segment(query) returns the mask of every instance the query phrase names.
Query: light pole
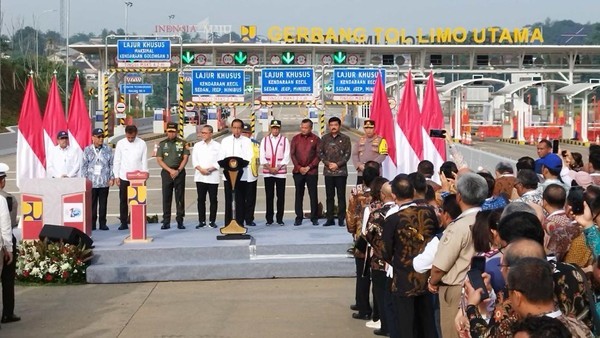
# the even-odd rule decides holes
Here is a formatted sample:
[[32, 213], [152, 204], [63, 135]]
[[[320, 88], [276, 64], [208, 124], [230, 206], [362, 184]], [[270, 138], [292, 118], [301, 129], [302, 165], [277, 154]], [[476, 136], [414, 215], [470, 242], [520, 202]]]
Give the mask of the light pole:
[[66, 34], [65, 67], [65, 76], [66, 80], [65, 85], [65, 117], [68, 113], [68, 108], [69, 86], [69, 40], [70, 28], [69, 30], [70, 24], [70, 0], [67, 0], [66, 11]]
[[126, 5], [125, 10], [125, 35], [128, 35], [128, 14], [129, 8], [133, 6], [133, 2], [129, 1], [125, 1], [124, 4]]
[[35, 36], [35, 41], [36, 45], [35, 46], [36, 60], [35, 64], [36, 70], [36, 76], [39, 76], [39, 24], [38, 22], [39, 16], [48, 13], [55, 12], [58, 10], [54, 9], [49, 9], [41, 12], [40, 15], [34, 16]]
[[[166, 93], [166, 105], [167, 109], [166, 110], [170, 117], [171, 112], [170, 107], [170, 72], [167, 72], [167, 76]], [[169, 24], [171, 25], [172, 21], [175, 17], [175, 16], [176, 15], [172, 14], [168, 16], [169, 20]]]

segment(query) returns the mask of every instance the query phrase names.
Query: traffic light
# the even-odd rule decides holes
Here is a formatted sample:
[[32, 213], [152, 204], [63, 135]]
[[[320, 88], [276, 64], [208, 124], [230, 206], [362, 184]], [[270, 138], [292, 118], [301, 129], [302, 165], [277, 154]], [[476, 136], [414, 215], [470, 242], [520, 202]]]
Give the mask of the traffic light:
[[342, 51], [338, 51], [334, 53], [333, 54], [333, 58], [334, 64], [346, 64], [347, 56], [346, 52]]
[[195, 59], [195, 53], [192, 51], [188, 50], [184, 50], [181, 56], [182, 65], [183, 64], [193, 64]]
[[295, 63], [295, 53], [293, 52], [285, 51], [287, 52], [283, 52], [281, 58], [283, 64], [286, 65], [290, 65]]
[[234, 53], [234, 61], [236, 65], [246, 65], [247, 63], [248, 58], [247, 56], [247, 52], [243, 51], [236, 51], [238, 52]]

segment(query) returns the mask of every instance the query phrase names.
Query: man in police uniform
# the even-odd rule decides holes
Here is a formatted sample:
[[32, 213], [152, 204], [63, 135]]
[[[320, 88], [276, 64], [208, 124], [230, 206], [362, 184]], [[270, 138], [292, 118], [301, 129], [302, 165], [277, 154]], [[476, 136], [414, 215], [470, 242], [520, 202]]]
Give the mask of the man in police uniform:
[[352, 150], [352, 160], [357, 172], [357, 185], [362, 184], [363, 182], [363, 173], [366, 162], [373, 161], [377, 162], [380, 164], [384, 161], [387, 155], [387, 145], [386, 140], [374, 132], [375, 124], [374, 120], [367, 119], [364, 122], [363, 126], [365, 133], [357, 142], [357, 143]]
[[161, 171], [163, 199], [163, 220], [161, 229], [165, 230], [170, 228], [171, 214], [171, 209], [173, 194], [173, 190], [175, 190], [176, 216], [177, 225], [178, 229], [185, 229], [183, 221], [185, 206], [185, 178], [186, 174], [185, 167], [190, 153], [186, 146], [186, 142], [177, 137], [177, 124], [170, 122], [167, 125], [167, 138], [159, 143], [156, 159], [158, 164], [163, 170]]
[[245, 136], [251, 140], [252, 144], [252, 157], [248, 166], [250, 170], [246, 178], [246, 183], [244, 219], [246, 226], [256, 226], [254, 214], [255, 210], [257, 190], [257, 182], [259, 174], [260, 156], [260, 142], [253, 138], [250, 124], [244, 123], [243, 125], [242, 136]]
[[[13, 233], [12, 240], [12, 247], [13, 257], [12, 262], [5, 264], [2, 270], [1, 276], [2, 292], [2, 301], [3, 307], [0, 323], [7, 323], [19, 321], [21, 318], [14, 314], [14, 296], [15, 298], [14, 287], [16, 268], [17, 251], [16, 248], [16, 239]], [[0, 196], [2, 196], [6, 199], [10, 215], [10, 222], [13, 229], [18, 226], [17, 217], [18, 200], [14, 196], [4, 190], [6, 183], [6, 175], [9, 169], [8, 165], [0, 162]]]

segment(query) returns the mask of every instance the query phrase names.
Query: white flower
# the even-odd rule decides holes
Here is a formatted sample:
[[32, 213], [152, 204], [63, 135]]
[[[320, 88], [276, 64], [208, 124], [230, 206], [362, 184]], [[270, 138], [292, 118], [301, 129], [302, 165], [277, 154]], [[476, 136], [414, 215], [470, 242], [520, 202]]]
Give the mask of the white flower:
[[49, 273], [52, 274], [56, 273], [58, 270], [58, 266], [54, 264], [53, 265], [52, 264], [48, 270]]
[[71, 266], [68, 262], [63, 264], [60, 267], [61, 271], [68, 271], [71, 267]]
[[31, 271], [31, 275], [36, 276], [41, 276], [40, 271], [40, 269], [36, 267], [34, 267]]

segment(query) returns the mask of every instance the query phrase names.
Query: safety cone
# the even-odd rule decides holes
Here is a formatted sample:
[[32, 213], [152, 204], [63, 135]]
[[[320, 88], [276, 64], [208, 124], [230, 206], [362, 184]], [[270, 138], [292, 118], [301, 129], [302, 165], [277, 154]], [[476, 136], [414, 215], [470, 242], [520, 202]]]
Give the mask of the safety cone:
[[461, 141], [461, 143], [466, 145], [466, 133], [463, 133], [461, 139], [460, 143]]
[[159, 143], [155, 142], [153, 150], [152, 157], [156, 157], [158, 149], [158, 144]]
[[479, 139], [480, 141], [484, 141], [485, 139], [485, 133], [482, 131], [480, 131], [479, 135]]
[[600, 145], [600, 135], [597, 134], [596, 136], [595, 143], [596, 145]]
[[472, 138], [471, 133], [467, 133], [467, 145], [472, 145]]
[[529, 144], [532, 145], [536, 144], [535, 143], [534, 137], [533, 134], [534, 133], [530, 134]]

